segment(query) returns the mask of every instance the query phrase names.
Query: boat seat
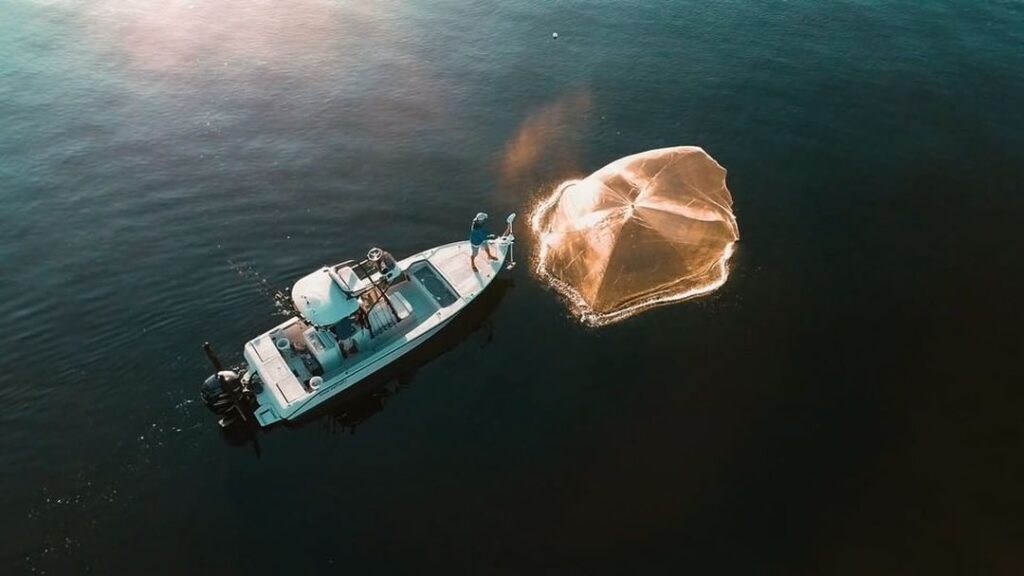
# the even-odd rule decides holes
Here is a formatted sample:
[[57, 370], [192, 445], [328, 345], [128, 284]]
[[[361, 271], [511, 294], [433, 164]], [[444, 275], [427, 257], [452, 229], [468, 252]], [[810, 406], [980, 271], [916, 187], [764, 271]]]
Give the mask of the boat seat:
[[400, 292], [395, 292], [388, 295], [389, 300], [394, 310], [395, 314], [393, 315], [386, 302], [380, 302], [371, 309], [368, 315], [370, 324], [374, 337], [397, 325], [412, 315], [412, 307], [406, 298]]
[[395, 292], [389, 296], [391, 301], [400, 320], [403, 320], [412, 313], [412, 307], [411, 305], [404, 295], [399, 292]]
[[337, 268], [336, 272], [339, 279], [342, 283], [344, 288], [351, 293], [358, 293], [369, 288], [372, 285], [368, 278], [360, 278], [350, 266], [343, 265]]

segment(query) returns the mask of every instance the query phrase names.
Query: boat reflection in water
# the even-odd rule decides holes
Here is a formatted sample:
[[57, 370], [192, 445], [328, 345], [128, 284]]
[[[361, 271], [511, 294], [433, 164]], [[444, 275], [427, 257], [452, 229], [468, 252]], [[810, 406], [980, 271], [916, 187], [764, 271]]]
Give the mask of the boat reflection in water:
[[[301, 428], [314, 423], [324, 422], [330, 433], [344, 432], [353, 433], [357, 426], [384, 408], [389, 398], [413, 383], [419, 368], [448, 352], [477, 332], [484, 331], [485, 344], [491, 342], [493, 326], [490, 317], [505, 296], [515, 286], [512, 277], [499, 277], [444, 328], [424, 343], [381, 370], [297, 420], [281, 423], [284, 428]], [[260, 426], [253, 418], [225, 428], [220, 428], [222, 437], [230, 446], [244, 446], [252, 443], [258, 455], [260, 451], [259, 442]]]

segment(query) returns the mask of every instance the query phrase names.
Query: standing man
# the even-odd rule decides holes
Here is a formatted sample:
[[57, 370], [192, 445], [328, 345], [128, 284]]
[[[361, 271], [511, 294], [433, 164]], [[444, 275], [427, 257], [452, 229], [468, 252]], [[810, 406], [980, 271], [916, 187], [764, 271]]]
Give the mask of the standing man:
[[471, 251], [470, 261], [472, 269], [476, 271], [475, 259], [479, 251], [482, 244], [488, 257], [492, 260], [498, 260], [491, 252], [489, 246], [486, 242], [487, 238], [487, 234], [485, 226], [488, 216], [486, 213], [480, 212], [474, 218], [471, 225], [470, 237]]

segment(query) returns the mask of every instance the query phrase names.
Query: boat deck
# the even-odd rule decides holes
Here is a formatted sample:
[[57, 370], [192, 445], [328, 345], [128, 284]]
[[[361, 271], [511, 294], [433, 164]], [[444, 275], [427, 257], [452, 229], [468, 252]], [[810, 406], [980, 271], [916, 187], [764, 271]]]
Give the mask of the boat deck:
[[496, 256], [497, 260], [490, 260], [482, 246], [475, 259], [476, 271], [470, 265], [471, 248], [469, 242], [459, 242], [443, 246], [434, 251], [428, 258], [429, 262], [441, 273], [461, 298], [472, 298], [485, 288], [501, 270], [507, 252], [508, 246], [503, 246], [492, 242], [490, 246], [491, 253]]

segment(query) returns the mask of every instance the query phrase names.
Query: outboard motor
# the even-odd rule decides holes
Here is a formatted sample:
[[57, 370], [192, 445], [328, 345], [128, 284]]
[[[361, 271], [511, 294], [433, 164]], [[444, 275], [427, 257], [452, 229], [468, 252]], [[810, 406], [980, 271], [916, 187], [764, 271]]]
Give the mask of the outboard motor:
[[219, 422], [222, 427], [226, 427], [233, 423], [240, 416], [244, 419], [242, 407], [245, 403], [245, 392], [240, 377], [236, 372], [229, 370], [223, 370], [209, 376], [201, 386], [201, 395], [204, 402], [211, 411], [221, 417]]
[[252, 393], [247, 390], [239, 375], [233, 370], [225, 370], [208, 343], [204, 343], [204, 351], [217, 372], [209, 376], [201, 386], [201, 396], [205, 404], [212, 412], [220, 417], [219, 422], [220, 426], [226, 428], [235, 423], [238, 419], [245, 420], [245, 409], [250, 406]]

